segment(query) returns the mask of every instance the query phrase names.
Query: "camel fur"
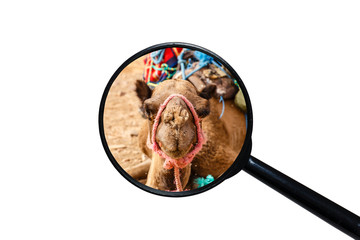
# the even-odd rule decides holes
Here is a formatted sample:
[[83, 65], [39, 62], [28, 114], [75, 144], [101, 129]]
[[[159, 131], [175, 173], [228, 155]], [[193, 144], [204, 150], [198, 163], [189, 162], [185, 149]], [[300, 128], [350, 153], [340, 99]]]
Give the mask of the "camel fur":
[[[136, 91], [141, 103], [141, 109], [143, 113], [148, 119], [141, 128], [139, 135], [139, 146], [143, 153], [147, 155], [151, 160], [150, 168], [147, 177], [146, 185], [153, 188], [161, 190], [171, 191], [176, 189], [174, 181], [174, 169], [168, 170], [163, 167], [164, 159], [147, 147], [148, 138], [150, 137], [153, 123], [155, 117], [158, 109], [165, 99], [172, 94], [180, 94], [186, 97], [193, 105], [198, 115], [202, 119], [201, 125], [206, 138], [207, 139], [201, 150], [194, 158], [191, 164], [180, 170], [180, 176], [181, 182], [185, 189], [189, 190], [197, 187], [192, 181], [198, 177], [205, 177], [210, 174], [216, 179], [224, 173], [232, 164], [241, 150], [245, 137], [246, 131], [245, 114], [234, 105], [233, 99], [225, 101], [225, 111], [221, 119], [218, 119], [222, 109], [222, 104], [215, 99], [211, 97], [215, 89], [213, 85], [203, 88], [200, 93], [191, 82], [179, 79], [170, 79], [159, 84], [154, 90], [150, 90], [144, 82], [139, 80], [136, 83]], [[161, 116], [160, 121], [156, 135], [156, 140], [162, 150], [169, 156], [176, 158], [180, 158], [190, 151], [193, 145], [196, 144], [197, 139], [193, 116], [181, 98], [174, 98], [168, 103]]]

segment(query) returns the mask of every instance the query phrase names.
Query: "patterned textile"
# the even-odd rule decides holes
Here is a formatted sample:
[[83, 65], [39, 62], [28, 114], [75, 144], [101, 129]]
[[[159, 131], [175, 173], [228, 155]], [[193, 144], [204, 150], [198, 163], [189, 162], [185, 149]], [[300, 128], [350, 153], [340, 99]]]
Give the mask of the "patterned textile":
[[177, 64], [178, 62], [177, 57], [181, 52], [183, 48], [165, 48], [167, 49], [162, 49], [151, 53], [147, 55], [144, 61], [145, 63], [145, 68], [143, 77], [145, 81], [150, 87], [154, 87], [161, 82], [172, 77], [175, 73], [177, 69]]

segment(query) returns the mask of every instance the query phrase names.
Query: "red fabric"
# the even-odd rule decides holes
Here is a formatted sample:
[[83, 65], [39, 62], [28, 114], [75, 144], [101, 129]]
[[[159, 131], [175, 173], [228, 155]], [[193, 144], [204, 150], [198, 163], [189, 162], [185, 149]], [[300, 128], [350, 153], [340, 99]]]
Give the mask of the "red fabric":
[[[166, 48], [164, 52], [163, 58], [161, 62], [159, 64], [155, 64], [149, 53], [144, 60], [145, 64], [145, 68], [143, 77], [146, 83], [152, 83], [156, 84], [168, 78], [165, 72], [160, 70], [157, 70], [152, 67], [153, 66], [160, 68], [163, 63], [165, 63], [171, 68], [176, 68], [177, 66], [177, 57], [181, 52], [183, 48]], [[168, 71], [171, 73], [174, 71]]]

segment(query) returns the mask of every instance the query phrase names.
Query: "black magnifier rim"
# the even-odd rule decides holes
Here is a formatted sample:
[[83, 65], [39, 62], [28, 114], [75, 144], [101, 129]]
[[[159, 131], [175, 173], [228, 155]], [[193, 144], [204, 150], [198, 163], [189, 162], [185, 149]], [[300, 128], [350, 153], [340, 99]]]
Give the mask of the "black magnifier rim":
[[[150, 193], [162, 196], [175, 197], [182, 197], [194, 195], [204, 192], [216, 186], [226, 179], [240, 171], [249, 158], [251, 146], [251, 138], [253, 123], [253, 117], [250, 99], [244, 84], [240, 77], [228, 63], [216, 54], [204, 48], [193, 44], [180, 42], [167, 42], [165, 43], [157, 44], [140, 51], [128, 59], [118, 68], [109, 81], [103, 93], [100, 105], [98, 122], [101, 140], [105, 151], [112, 164], [122, 176], [135, 186]], [[247, 110], [247, 127], [245, 139], [242, 149], [234, 162], [220, 177], [211, 183], [200, 188], [188, 191], [178, 192], [174, 192], [158, 190], [147, 186], [139, 182], [133, 178], [121, 167], [112, 154], [110, 150], [105, 137], [103, 120], [105, 103], [110, 89], [113, 83], [123, 69], [127, 67], [132, 62], [140, 57], [152, 52], [155, 51], [166, 48], [175, 48], [173, 47], [185, 48], [200, 51], [212, 57], [219, 62], [226, 68], [229, 70], [233, 77], [237, 80], [245, 99]]]

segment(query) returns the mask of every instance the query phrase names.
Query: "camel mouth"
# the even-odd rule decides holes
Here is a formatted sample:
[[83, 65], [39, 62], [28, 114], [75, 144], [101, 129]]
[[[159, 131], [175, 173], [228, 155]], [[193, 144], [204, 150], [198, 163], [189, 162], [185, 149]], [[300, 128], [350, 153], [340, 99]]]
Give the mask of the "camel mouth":
[[174, 159], [180, 159], [184, 157], [190, 152], [193, 150], [195, 145], [192, 143], [189, 145], [187, 149], [181, 150], [172, 150], [174, 151], [169, 150], [162, 146], [160, 145], [163, 145], [158, 143], [160, 147], [160, 148], [165, 154]]
[[158, 125], [155, 138], [156, 142], [159, 146], [159, 147], [165, 154], [174, 159], [179, 159], [185, 157], [192, 149], [198, 138], [197, 133], [197, 127], [195, 122], [196, 116], [191, 111], [189, 107], [181, 97], [174, 96], [166, 105], [160, 115], [160, 117], [158, 120]]

